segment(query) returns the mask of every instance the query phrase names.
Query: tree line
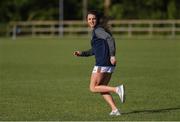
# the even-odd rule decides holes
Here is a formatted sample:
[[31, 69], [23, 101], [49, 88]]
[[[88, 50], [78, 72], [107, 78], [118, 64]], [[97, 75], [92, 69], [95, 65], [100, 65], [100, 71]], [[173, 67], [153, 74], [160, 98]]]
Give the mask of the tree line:
[[[107, 9], [108, 9], [108, 15], [113, 19], [180, 19], [180, 0], [109, 0], [110, 3]], [[59, 1], [61, 0], [1, 0], [0, 3], [0, 23], [7, 23], [10, 21], [22, 21], [43, 20], [58, 20], [59, 18]], [[84, 0], [63, 0], [64, 9], [63, 10], [64, 15], [63, 19], [66, 20], [79, 20], [83, 19], [84, 4], [83, 3]], [[86, 0], [87, 4], [86, 8], [87, 10], [94, 9], [104, 12], [105, 7], [104, 4], [105, 0]]]

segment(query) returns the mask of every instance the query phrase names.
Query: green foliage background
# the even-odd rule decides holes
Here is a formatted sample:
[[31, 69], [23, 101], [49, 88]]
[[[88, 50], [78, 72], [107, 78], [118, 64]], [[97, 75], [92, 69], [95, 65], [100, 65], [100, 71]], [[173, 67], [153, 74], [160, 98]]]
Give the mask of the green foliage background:
[[[178, 0], [111, 0], [111, 5], [109, 9], [109, 15], [114, 19], [179, 19], [180, 17], [179, 10], [180, 12], [180, 1]], [[0, 3], [0, 23], [6, 23], [13, 20], [19, 21], [36, 20], [58, 20], [59, 14], [59, 0], [1, 0]], [[64, 0], [64, 19], [67, 20], [71, 20], [82, 19], [83, 17], [82, 13], [83, 13], [82, 7], [83, 3], [82, 5], [83, 0]], [[104, 10], [104, 0], [88, 0], [88, 9], [96, 9], [102, 11]]]

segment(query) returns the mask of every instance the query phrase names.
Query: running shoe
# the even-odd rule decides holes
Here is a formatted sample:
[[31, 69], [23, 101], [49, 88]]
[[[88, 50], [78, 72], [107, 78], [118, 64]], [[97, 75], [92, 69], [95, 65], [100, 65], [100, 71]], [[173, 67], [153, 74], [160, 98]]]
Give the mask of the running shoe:
[[112, 113], [108, 114], [111, 116], [117, 116], [121, 115], [121, 114], [117, 108], [116, 110], [110, 112]]
[[125, 89], [124, 85], [119, 85], [121, 86], [118, 86], [116, 91], [119, 96], [122, 103], [126, 102], [125, 101]]

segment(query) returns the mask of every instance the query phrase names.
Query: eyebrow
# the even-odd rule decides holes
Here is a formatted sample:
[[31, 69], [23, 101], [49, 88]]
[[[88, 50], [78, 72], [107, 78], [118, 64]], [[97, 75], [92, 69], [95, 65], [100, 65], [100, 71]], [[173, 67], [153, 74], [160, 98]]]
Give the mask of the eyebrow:
[[[92, 17], [92, 19], [96, 19], [96, 17]], [[90, 19], [89, 17], [88, 19]]]

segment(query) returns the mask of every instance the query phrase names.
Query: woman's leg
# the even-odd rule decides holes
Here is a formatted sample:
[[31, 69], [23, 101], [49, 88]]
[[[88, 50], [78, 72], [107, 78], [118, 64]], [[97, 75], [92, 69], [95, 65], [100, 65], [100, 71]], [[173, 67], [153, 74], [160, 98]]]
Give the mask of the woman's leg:
[[90, 90], [93, 92], [100, 92], [103, 97], [107, 103], [108, 103], [112, 110], [114, 110], [118, 108], [115, 105], [115, 103], [110, 93], [108, 92], [115, 92], [116, 88], [114, 87], [107, 86], [107, 84], [108, 84], [111, 77], [111, 73], [92, 73], [90, 86]]
[[[113, 99], [110, 93], [108, 92], [106, 93], [101, 93], [101, 94], [110, 107], [111, 107], [112, 111], [116, 110], [117, 108]], [[108, 85], [109, 82], [111, 78], [111, 74], [113, 73], [109, 73], [105, 74], [102, 84], [101, 82], [100, 85]]]
[[101, 94], [106, 102], [107, 102], [110, 107], [111, 107], [112, 111], [116, 110], [117, 108], [113, 99], [110, 93], [101, 93]]
[[116, 87], [112, 87], [102, 84], [104, 85], [100, 85], [100, 83], [105, 82], [103, 81], [106, 76], [107, 78], [108, 73], [92, 73], [91, 77], [90, 86], [90, 91], [93, 92], [105, 93], [108, 92], [115, 92], [116, 94]]

